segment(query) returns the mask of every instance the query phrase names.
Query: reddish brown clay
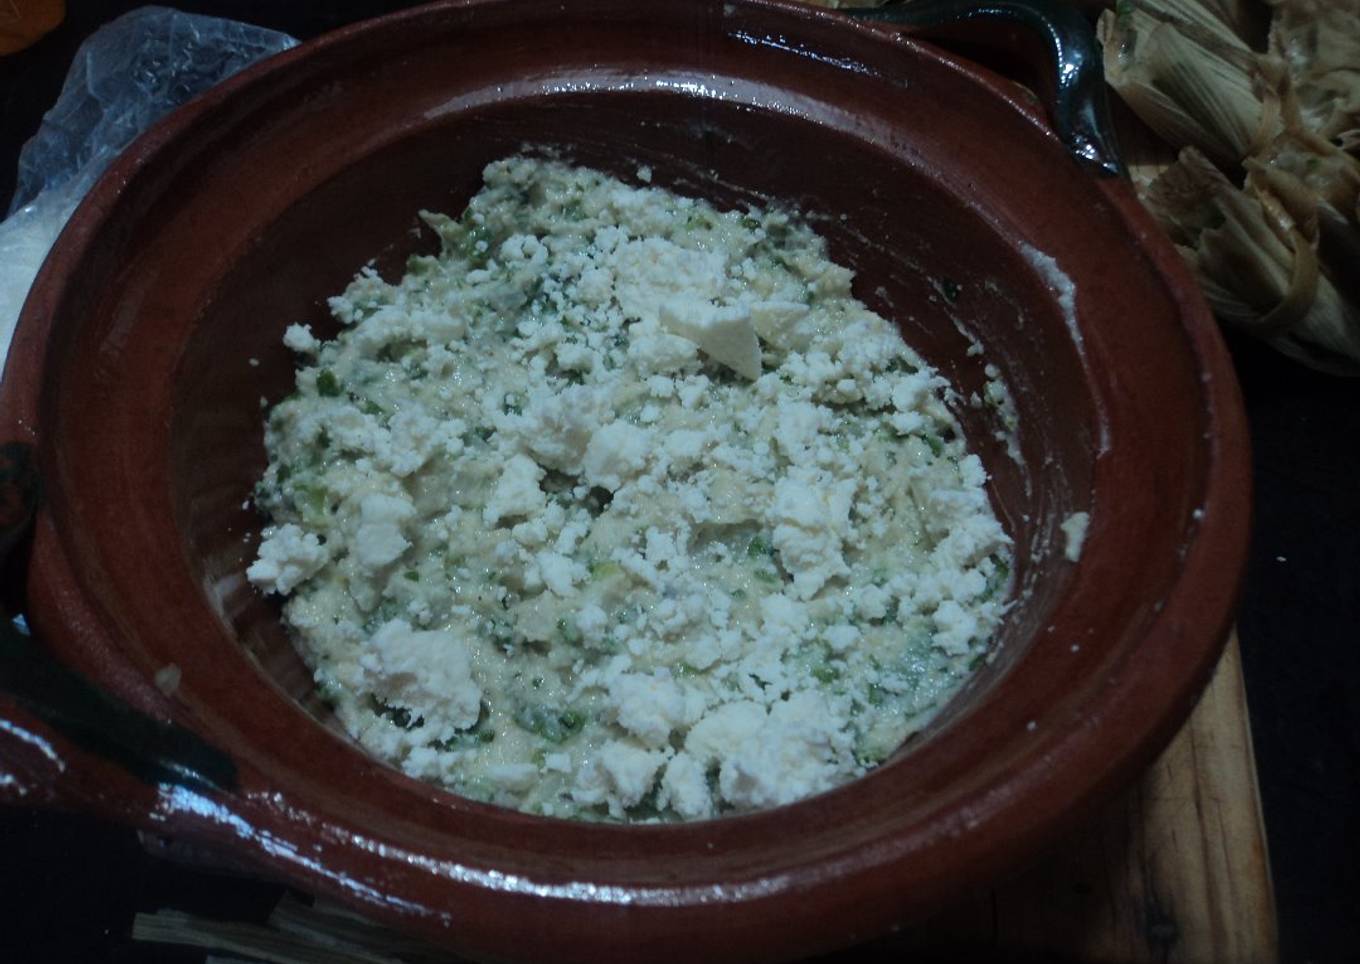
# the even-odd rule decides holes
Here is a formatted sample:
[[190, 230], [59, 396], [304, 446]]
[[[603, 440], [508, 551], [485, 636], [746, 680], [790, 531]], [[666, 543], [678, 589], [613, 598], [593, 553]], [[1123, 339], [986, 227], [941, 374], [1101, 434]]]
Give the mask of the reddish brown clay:
[[[433, 6], [334, 34], [259, 65], [179, 112], [137, 142], [97, 185], [55, 248], [24, 311], [3, 386], [0, 438], [35, 442], [46, 487], [27, 588], [33, 626], [61, 658], [131, 705], [191, 729], [235, 758], [241, 786], [223, 795], [147, 785], [80, 750], [6, 702], [6, 796], [76, 805], [227, 849], [271, 872], [475, 955], [508, 960], [777, 960], [875, 935], [1017, 865], [1140, 770], [1186, 715], [1220, 650], [1244, 557], [1249, 493], [1245, 435], [1234, 379], [1213, 325], [1176, 254], [1137, 206], [1128, 184], [1088, 177], [1008, 84], [924, 46], [784, 3], [489, 0]], [[730, 205], [770, 196], [818, 216], [836, 257], [857, 269], [857, 289], [969, 395], [983, 385], [985, 360], [998, 366], [1018, 402], [1023, 467], [1004, 455], [989, 409], [959, 408], [994, 477], [994, 498], [1017, 542], [1019, 594], [996, 660], [931, 729], [867, 779], [768, 813], [683, 826], [592, 826], [535, 818], [457, 799], [366, 757], [313, 710], [309, 682], [269, 605], [243, 579], [261, 522], [245, 504], [263, 464], [261, 402], [289, 392], [292, 362], [279, 339], [290, 322], [328, 328], [323, 301], [377, 252], [388, 269], [422, 240], [411, 233], [418, 208], [457, 210], [477, 186], [481, 166], [530, 143], [629, 176], [648, 163], [659, 183]], [[1081, 509], [1093, 520], [1079, 565], [1064, 560], [1059, 522]], [[1077, 286], [1075, 324], [1028, 249], [1049, 255]], [[182, 674], [169, 697], [152, 680], [169, 664]]]

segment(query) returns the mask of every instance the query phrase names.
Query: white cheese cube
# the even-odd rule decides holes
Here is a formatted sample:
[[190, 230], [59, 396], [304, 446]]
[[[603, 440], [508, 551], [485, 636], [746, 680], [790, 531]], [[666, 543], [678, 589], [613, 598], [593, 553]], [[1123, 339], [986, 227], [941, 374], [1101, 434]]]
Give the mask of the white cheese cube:
[[587, 446], [582, 463], [583, 473], [591, 484], [613, 491], [619, 488], [625, 480], [635, 477], [646, 465], [652, 446], [651, 434], [648, 430], [620, 421], [615, 421], [597, 430]]
[[503, 519], [513, 517], [530, 516], [544, 507], [546, 499], [538, 484], [545, 472], [528, 456], [517, 454], [510, 458], [483, 513], [483, 521], [488, 525], [495, 525]]
[[415, 710], [425, 719], [425, 727], [434, 730], [433, 739], [448, 739], [458, 730], [466, 729], [477, 722], [481, 709], [481, 687], [473, 680], [469, 644], [452, 633], [440, 631], [415, 631], [405, 620], [395, 619], [384, 624], [371, 639], [370, 647], [376, 658], [375, 689], [384, 700]]
[[752, 324], [750, 310], [743, 306], [717, 306], [704, 302], [674, 299], [660, 304], [659, 319], [663, 327], [693, 342], [712, 359], [750, 380], [759, 378], [761, 370], [761, 353], [755, 329]]
[[405, 498], [377, 493], [370, 493], [362, 497], [360, 504], [360, 522], [351, 548], [357, 561], [364, 569], [375, 570], [394, 562], [410, 545], [402, 531], [402, 524], [415, 515], [414, 506]]
[[668, 678], [629, 673], [620, 675], [611, 682], [608, 695], [615, 708], [619, 725], [650, 747], [660, 747], [666, 744], [673, 729], [685, 723], [686, 703], [684, 692], [675, 680]]
[[682, 751], [669, 761], [662, 777], [659, 803], [669, 806], [685, 819], [701, 819], [713, 816], [714, 802], [708, 786], [704, 767], [691, 755]]
[[295, 524], [289, 523], [282, 526], [266, 528], [258, 552], [258, 559], [247, 569], [247, 578], [264, 592], [286, 594], [318, 571], [330, 556], [315, 534], [305, 531]]

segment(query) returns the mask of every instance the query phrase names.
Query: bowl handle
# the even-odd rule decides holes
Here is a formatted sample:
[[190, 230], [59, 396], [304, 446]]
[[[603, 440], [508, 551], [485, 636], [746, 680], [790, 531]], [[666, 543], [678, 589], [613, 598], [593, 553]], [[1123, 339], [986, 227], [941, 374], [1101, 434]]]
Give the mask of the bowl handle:
[[1100, 53], [1095, 33], [1085, 15], [1068, 0], [908, 0], [883, 7], [842, 11], [856, 19], [905, 28], [910, 34], [932, 40], [954, 41], [989, 54], [1013, 59], [1019, 53], [1024, 65], [1037, 75], [1041, 93], [1046, 97], [1053, 130], [1079, 162], [1103, 176], [1124, 176], [1126, 172], [1114, 135]]
[[[181, 726], [154, 718], [101, 690], [56, 659], [31, 632], [21, 615], [22, 599], [0, 599], [0, 802], [70, 806], [121, 817], [134, 800], [168, 784], [198, 791], [224, 791], [236, 785], [236, 769], [230, 757]], [[0, 444], [0, 572], [5, 573], [6, 596], [18, 596], [24, 585], [30, 533], [40, 498], [39, 476], [32, 448], [24, 443]]]

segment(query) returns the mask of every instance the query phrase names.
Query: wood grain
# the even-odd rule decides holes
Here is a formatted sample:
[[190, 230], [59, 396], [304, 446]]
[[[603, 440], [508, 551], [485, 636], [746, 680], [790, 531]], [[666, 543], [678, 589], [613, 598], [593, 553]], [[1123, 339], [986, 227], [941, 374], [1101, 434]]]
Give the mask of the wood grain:
[[858, 955], [837, 955], [836, 961], [892, 959], [913, 952], [948, 959], [1022, 959], [1094, 962], [1136, 962], [1265, 964], [1277, 960], [1275, 907], [1237, 641], [1234, 635], [1193, 715], [1162, 755], [1130, 791], [1038, 865], [1002, 887]]
[[1085, 961], [1268, 962], [1276, 959], [1275, 909], [1238, 649], [1234, 638], [1192, 717], [1165, 752], [1125, 798], [1048, 863], [997, 895], [998, 945], [1022, 948], [1051, 948]]

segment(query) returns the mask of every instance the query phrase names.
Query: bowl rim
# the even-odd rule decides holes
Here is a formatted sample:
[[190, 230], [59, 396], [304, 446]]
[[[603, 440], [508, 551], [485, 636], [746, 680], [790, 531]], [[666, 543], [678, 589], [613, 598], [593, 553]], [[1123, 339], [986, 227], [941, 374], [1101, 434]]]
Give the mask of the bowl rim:
[[[1246, 422], [1229, 356], [1188, 268], [1124, 182], [1101, 181], [1099, 187], [1143, 247], [1181, 311], [1184, 336], [1203, 380], [1202, 416], [1208, 431], [1203, 492], [1214, 492], [1216, 510], [1203, 518], [1185, 553], [1181, 573], [1144, 640], [1144, 659], [1129, 668], [1099, 720], [1083, 730], [1042, 736], [1043, 764], [1012, 775], [1002, 793], [978, 794], [977, 821], [1009, 821], [1016, 830], [1008, 841], [986, 853], [971, 853], [972, 865], [939, 878], [940, 890], [956, 893], [1051, 843], [1071, 815], [1088, 812], [1153, 757], [1184, 719], [1211, 673], [1229, 629], [1246, 552], [1250, 494]], [[279, 76], [322, 51], [336, 50], [375, 29], [389, 29], [467, 7], [520, 3], [524, 0], [447, 0], [355, 24], [297, 46], [247, 69], [158, 123], [117, 158], [77, 210], [41, 270], [20, 317], [0, 392], [0, 425], [7, 434], [37, 444], [45, 468], [57, 457], [36, 425], [47, 357], [46, 328], [60, 309], [62, 293], [128, 184], [170, 152], [189, 129], [209, 123], [239, 92]], [[182, 831], [227, 845], [247, 844], [260, 865], [435, 934], [455, 921], [445, 906], [404, 894], [379, 892], [358, 877], [304, 860], [306, 850], [383, 846], [354, 828], [316, 823], [300, 812], [283, 819], [274, 800], [195, 800], [132, 784], [98, 761], [85, 761], [86, 770], [112, 789], [96, 792], [74, 784], [69, 791], [83, 806], [161, 831]], [[863, 850], [800, 876], [742, 881], [722, 890], [721, 903], [780, 900], [794, 908], [853, 879], [878, 891], [904, 875], [903, 864], [922, 846], [960, 845], [956, 821], [940, 819], [909, 846], [899, 840]], [[496, 879], [471, 867], [422, 869], [463, 889], [489, 890], [541, 901], [612, 907], [696, 908], [715, 902], [713, 888], [686, 884], [666, 889], [553, 883], [529, 879]], [[77, 582], [78, 565], [62, 547], [60, 521], [41, 510], [29, 583], [34, 608], [89, 614]], [[863, 24], [788, 0], [735, 0], [738, 6], [765, 11], [770, 17], [825, 21], [892, 41], [913, 56], [934, 60], [1033, 115], [1019, 97], [985, 73], [947, 54], [873, 24]], [[106, 640], [100, 682], [138, 707], [163, 718], [181, 719], [183, 714], [146, 679], [115, 656], [116, 641]], [[603, 839], [694, 833], [703, 823], [661, 827], [579, 825]], [[82, 634], [99, 635], [96, 619], [81, 619], [67, 628], [59, 649], [67, 651], [87, 645]], [[1062, 772], [1082, 775], [1059, 797], [1041, 792]], [[65, 758], [82, 760], [80, 749], [48, 733]], [[779, 821], [780, 809], [720, 821]], [[1156, 724], [1125, 732], [1118, 724], [1135, 716], [1152, 718]], [[269, 825], [284, 829], [269, 846]], [[1182, 670], [1167, 672], [1172, 652]], [[1044, 805], [1019, 807], [1020, 800], [1042, 800]], [[399, 862], [411, 857], [392, 853], [382, 859]], [[895, 912], [879, 912], [884, 927]], [[1194, 643], [1189, 673], [1185, 652]]]

